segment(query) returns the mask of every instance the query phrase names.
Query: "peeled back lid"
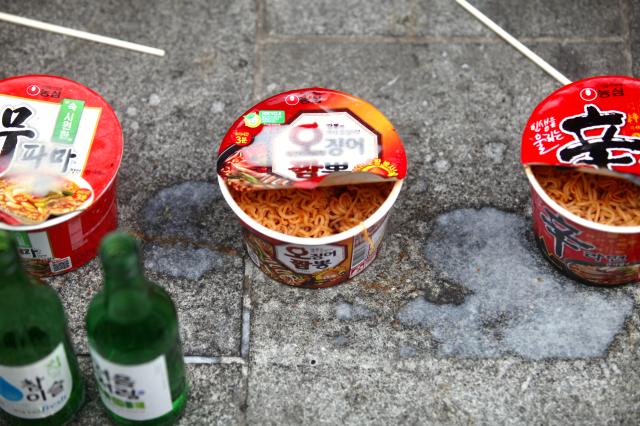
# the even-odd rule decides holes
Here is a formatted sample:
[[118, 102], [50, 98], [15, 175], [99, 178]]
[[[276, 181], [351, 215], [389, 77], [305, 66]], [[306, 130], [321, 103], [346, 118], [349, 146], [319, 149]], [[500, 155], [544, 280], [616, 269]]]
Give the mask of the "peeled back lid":
[[101, 197], [114, 180], [122, 158], [123, 142], [120, 124], [113, 110], [101, 96], [81, 84], [59, 77], [44, 75], [31, 75], [0, 80], [0, 228], [15, 230], [27, 230], [43, 228], [65, 221], [84, 210]]
[[523, 134], [521, 148], [521, 161], [523, 165], [542, 165], [572, 167], [604, 174], [616, 174], [637, 182], [640, 175], [640, 165], [638, 161], [640, 157], [640, 80], [627, 77], [607, 76], [581, 80], [563, 87], [552, 94], [540, 103], [530, 117]]
[[406, 155], [400, 139], [392, 125], [380, 111], [363, 100], [339, 91], [319, 88], [310, 88], [290, 91], [276, 95], [257, 104], [236, 120], [225, 136], [218, 151], [217, 170], [219, 175], [230, 186], [238, 190], [257, 189], [277, 189], [291, 187], [310, 189], [319, 186], [394, 181], [404, 179], [406, 172]]

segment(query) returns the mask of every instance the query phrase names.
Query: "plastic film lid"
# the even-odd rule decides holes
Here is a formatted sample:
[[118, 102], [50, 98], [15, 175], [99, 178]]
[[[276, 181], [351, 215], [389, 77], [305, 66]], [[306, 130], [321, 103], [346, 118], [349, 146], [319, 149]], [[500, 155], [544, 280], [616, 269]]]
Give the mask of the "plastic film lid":
[[534, 111], [528, 121], [522, 138], [521, 153], [521, 162], [525, 165], [549, 165], [590, 169], [602, 173], [615, 173], [631, 179], [637, 182], [640, 173], [640, 80], [627, 77], [608, 76], [584, 79], [561, 88], [542, 101]]
[[392, 125], [380, 111], [363, 100], [342, 92], [320, 88], [308, 88], [281, 93], [259, 103], [244, 113], [231, 127], [223, 139], [218, 152], [217, 172], [228, 184], [236, 189], [276, 189], [289, 187], [306, 188], [334, 185], [402, 180], [406, 174], [406, 155], [400, 139]]
[[11, 78], [0, 81], [0, 227], [18, 230], [28, 225], [30, 229], [49, 226], [66, 220], [86, 209], [103, 194], [113, 181], [120, 165], [123, 149], [123, 143], [121, 126], [113, 110], [101, 96], [80, 84], [63, 78], [45, 75], [31, 75]]

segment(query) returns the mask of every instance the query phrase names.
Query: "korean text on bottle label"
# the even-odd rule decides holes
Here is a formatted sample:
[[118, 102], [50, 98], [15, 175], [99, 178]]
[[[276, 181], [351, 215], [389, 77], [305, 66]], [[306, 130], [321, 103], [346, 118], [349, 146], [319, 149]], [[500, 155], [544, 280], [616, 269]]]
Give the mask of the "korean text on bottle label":
[[64, 407], [70, 396], [73, 384], [71, 374], [63, 344], [61, 342], [55, 350], [41, 360], [29, 365], [17, 367], [0, 365], [0, 408], [14, 416], [26, 419], [36, 419], [43, 418], [53, 415]]
[[148, 420], [163, 416], [171, 411], [172, 403], [167, 369], [164, 354], [147, 363], [135, 365], [124, 365], [112, 363], [99, 355], [95, 349], [90, 348], [94, 371], [102, 400], [106, 407], [116, 415], [131, 420]]

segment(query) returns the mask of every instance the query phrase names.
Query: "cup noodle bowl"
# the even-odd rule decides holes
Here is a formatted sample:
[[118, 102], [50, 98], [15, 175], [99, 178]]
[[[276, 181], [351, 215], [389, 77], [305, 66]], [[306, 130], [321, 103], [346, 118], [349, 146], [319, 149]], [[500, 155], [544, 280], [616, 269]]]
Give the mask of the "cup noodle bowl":
[[531, 189], [534, 233], [540, 249], [550, 262], [567, 275], [588, 284], [614, 285], [640, 282], [640, 226], [612, 226], [600, 224], [575, 215], [557, 203], [543, 190], [531, 168], [536, 165], [569, 167], [636, 180], [640, 172], [640, 80], [624, 77], [609, 77], [585, 79], [563, 87], [541, 102], [531, 115], [523, 134], [521, 157]]
[[[390, 210], [399, 194], [406, 171], [406, 156], [400, 140], [391, 123], [375, 108], [361, 99], [341, 92], [317, 88], [290, 91], [276, 95], [252, 107], [234, 123], [221, 144], [218, 155], [218, 181], [224, 197], [242, 224], [245, 243], [250, 258], [268, 276], [284, 284], [308, 288], [328, 287], [341, 283], [363, 271], [376, 257], [385, 232]], [[269, 229], [246, 214], [235, 201], [228, 187], [252, 190], [275, 190], [289, 188], [311, 189], [319, 186], [392, 182], [393, 186], [387, 198], [374, 214], [359, 225], [340, 233], [319, 238], [296, 237]]]
[[44, 75], [29, 75], [0, 80], [0, 222], [0, 228], [13, 232], [18, 241], [19, 249], [27, 269], [40, 276], [52, 276], [76, 269], [95, 257], [101, 237], [117, 228], [116, 176], [122, 157], [123, 144], [121, 127], [115, 114], [105, 100], [96, 93], [76, 82], [59, 77]]

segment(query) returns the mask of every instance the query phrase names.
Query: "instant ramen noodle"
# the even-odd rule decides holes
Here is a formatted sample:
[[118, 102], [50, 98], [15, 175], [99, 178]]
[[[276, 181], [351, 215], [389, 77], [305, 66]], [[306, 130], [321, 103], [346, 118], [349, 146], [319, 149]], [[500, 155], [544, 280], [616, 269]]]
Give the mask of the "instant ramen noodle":
[[274, 96], [251, 108], [233, 124], [221, 144], [218, 155], [218, 179], [223, 195], [242, 224], [248, 254], [257, 266], [270, 277], [285, 284], [310, 288], [327, 287], [343, 282], [364, 270], [376, 257], [385, 231], [389, 212], [399, 194], [406, 171], [406, 157], [400, 140], [393, 127], [381, 113], [365, 101], [338, 91], [314, 88], [291, 91]]
[[546, 257], [567, 275], [590, 284], [611, 285], [640, 282], [640, 188], [637, 184], [640, 173], [640, 80], [623, 77], [598, 77], [580, 81], [563, 87], [544, 100], [534, 111], [527, 124], [522, 141], [522, 162], [531, 186], [534, 228], [538, 244]]
[[240, 192], [232, 190], [232, 196], [242, 210], [259, 223], [272, 230], [296, 237], [325, 237], [346, 231], [361, 224], [378, 210], [391, 192], [392, 184], [382, 183], [380, 184], [368, 184], [324, 187], [309, 190], [301, 189], [262, 190]]
[[613, 226], [640, 226], [640, 187], [631, 181], [621, 178], [588, 173], [584, 171], [543, 166], [532, 167], [535, 176], [542, 188], [555, 202], [575, 215], [596, 223]]
[[79, 267], [95, 257], [100, 238], [117, 227], [117, 211], [115, 193], [115, 177], [121, 161], [123, 144], [120, 125], [111, 107], [96, 93], [78, 83], [59, 77], [40, 75], [10, 78], [0, 82], [0, 228], [15, 233], [26, 268], [37, 275], [46, 276], [67, 272]]

